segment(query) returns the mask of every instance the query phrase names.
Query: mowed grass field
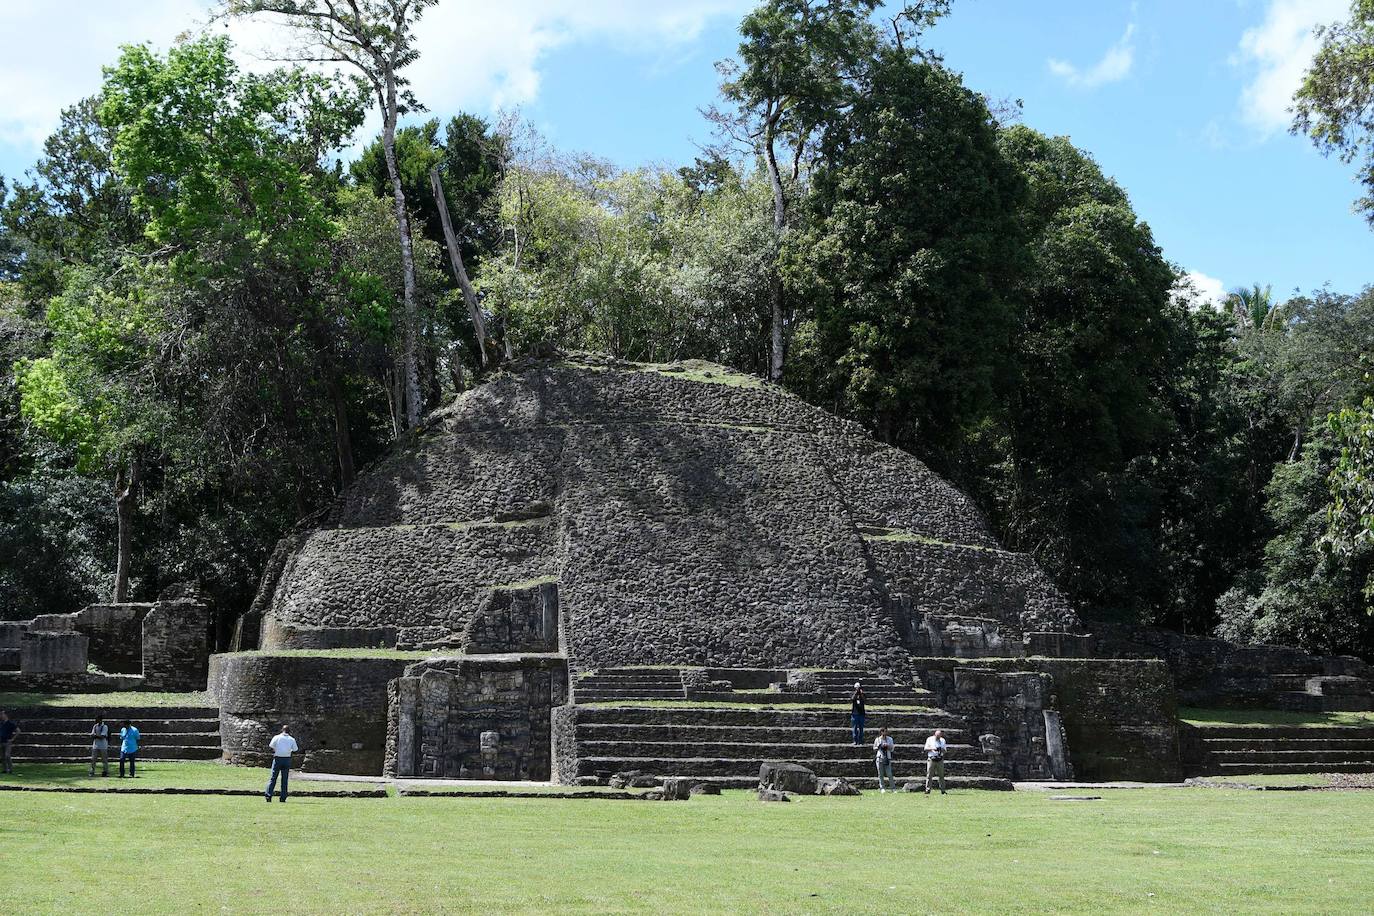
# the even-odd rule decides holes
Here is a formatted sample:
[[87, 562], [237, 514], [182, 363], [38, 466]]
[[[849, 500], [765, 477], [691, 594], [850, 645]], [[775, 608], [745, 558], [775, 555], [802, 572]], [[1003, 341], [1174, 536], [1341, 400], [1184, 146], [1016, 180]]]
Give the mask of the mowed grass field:
[[679, 802], [458, 798], [300, 799], [269, 805], [259, 798], [0, 793], [0, 859], [5, 874], [4, 913], [413, 913], [534, 911], [1024, 913], [1073, 912], [1364, 913], [1374, 898], [1374, 792], [1265, 793], [1238, 789], [1103, 790], [1101, 801], [1056, 801], [1044, 792], [865, 795], [859, 798], [802, 797], [789, 804], [764, 804], [743, 791]]

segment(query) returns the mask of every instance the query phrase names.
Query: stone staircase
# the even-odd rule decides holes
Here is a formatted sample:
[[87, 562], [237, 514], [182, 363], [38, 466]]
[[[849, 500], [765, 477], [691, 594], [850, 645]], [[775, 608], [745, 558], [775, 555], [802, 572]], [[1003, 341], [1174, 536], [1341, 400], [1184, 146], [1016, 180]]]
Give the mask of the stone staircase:
[[581, 675], [574, 680], [575, 699], [579, 703], [653, 699], [684, 700], [686, 696], [681, 671], [674, 668], [609, 668]]
[[1369, 681], [1362, 677], [1292, 674], [1288, 675], [1271, 675], [1269, 679], [1275, 691], [1274, 695], [1275, 705], [1282, 709], [1313, 712], [1348, 711], [1368, 711], [1374, 708], [1374, 698]]
[[787, 681], [789, 672], [747, 669], [608, 668], [580, 675], [574, 681], [575, 698], [577, 703], [624, 702], [647, 700], [689, 700], [703, 702], [758, 703], [849, 703], [855, 682], [863, 683], [868, 706], [918, 706], [933, 705], [929, 692], [903, 684], [887, 676], [856, 669], [836, 669], [795, 672], [809, 688], [771, 689], [770, 685]]
[[943, 728], [948, 742], [947, 775], [952, 787], [1009, 788], [1007, 781], [996, 777], [973, 736], [966, 732], [962, 718], [941, 712], [900, 711], [871, 713], [864, 747], [852, 747], [847, 713], [839, 710], [791, 710], [735, 708], [682, 708], [625, 706], [580, 708], [577, 712], [575, 738], [577, 762], [575, 775], [607, 778], [620, 772], [635, 771], [659, 778], [677, 776], [691, 777], [730, 788], [748, 788], [757, 785], [760, 765], [766, 760], [784, 760], [804, 765], [820, 776], [843, 776], [859, 787], [878, 787], [871, 745], [879, 727], [886, 726], [896, 742], [893, 773], [898, 783], [924, 776], [925, 766], [922, 745], [933, 729]]
[[90, 759], [90, 730], [97, 715], [103, 715], [110, 728], [110, 756], [112, 764], [118, 759], [118, 732], [121, 720], [128, 717], [141, 732], [139, 761], [179, 760], [212, 760], [221, 757], [218, 710], [214, 707], [177, 707], [130, 709], [83, 707], [42, 707], [9, 710], [10, 717], [17, 721], [21, 730], [15, 741], [12, 754], [15, 762], [70, 763], [88, 763]]
[[1374, 772], [1374, 727], [1276, 726], [1194, 726], [1184, 739], [1193, 749], [1184, 762], [1185, 776], [1332, 772]]

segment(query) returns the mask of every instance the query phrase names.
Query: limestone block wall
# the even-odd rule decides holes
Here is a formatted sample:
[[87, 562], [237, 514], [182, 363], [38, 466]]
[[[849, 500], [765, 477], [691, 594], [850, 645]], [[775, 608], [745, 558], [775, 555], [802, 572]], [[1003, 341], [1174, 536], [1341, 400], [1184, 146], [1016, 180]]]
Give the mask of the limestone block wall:
[[926, 687], [932, 690], [941, 706], [968, 716], [976, 729], [987, 729], [1003, 738], [1003, 750], [1013, 777], [1032, 779], [1056, 778], [1048, 753], [1052, 737], [1046, 732], [1054, 723], [1043, 718], [1044, 710], [1056, 713], [1075, 779], [1094, 781], [1127, 780], [1171, 781], [1179, 778], [1179, 742], [1174, 685], [1167, 666], [1160, 661], [1041, 658], [990, 659], [917, 658], [912, 662]]
[[211, 607], [203, 602], [191, 599], [174, 599], [156, 602], [144, 616], [140, 627], [141, 639], [141, 665], [146, 689], [174, 691], [200, 690], [205, 686], [210, 645]]
[[1061, 593], [1028, 555], [964, 545], [932, 543], [915, 539], [877, 537], [868, 540], [874, 563], [892, 593], [908, 596], [914, 613], [991, 618], [1002, 622], [1004, 639], [1019, 640], [1025, 631], [1078, 630], [1081, 624]]
[[305, 770], [363, 775], [381, 775], [386, 750], [388, 681], [401, 676], [414, 658], [346, 656], [329, 657], [299, 653], [249, 653], [218, 655], [211, 657], [209, 686], [220, 707], [220, 730], [225, 763], [266, 766], [271, 753], [267, 742], [286, 723], [302, 748], [295, 765]]
[[568, 702], [567, 661], [561, 656], [528, 654], [425, 661], [412, 665], [392, 686], [387, 773], [405, 776], [516, 780], [549, 780], [552, 766], [551, 711]]
[[900, 638], [869, 575], [862, 542], [807, 441], [769, 431], [727, 431], [714, 428], [632, 425], [609, 429], [594, 426], [569, 432], [559, 507], [566, 533], [560, 590], [567, 613], [571, 654], [587, 667], [652, 662], [741, 667], [796, 667], [851, 664], [884, 665], [900, 654]]
[[37, 631], [30, 630], [22, 634], [20, 652], [20, 672], [25, 675], [54, 675], [85, 674], [88, 662], [88, 639], [85, 635], [72, 631], [65, 632]]
[[1167, 666], [1155, 660], [1038, 659], [1035, 667], [1053, 677], [1057, 708], [1061, 711], [1076, 778], [1091, 781], [1131, 780], [1172, 781], [1181, 778], [1176, 698], [1173, 681]]
[[105, 672], [139, 674], [142, 670], [142, 636], [143, 620], [153, 607], [151, 603], [125, 603], [121, 604], [98, 604], [85, 607], [74, 616], [73, 627], [89, 637], [89, 661]]

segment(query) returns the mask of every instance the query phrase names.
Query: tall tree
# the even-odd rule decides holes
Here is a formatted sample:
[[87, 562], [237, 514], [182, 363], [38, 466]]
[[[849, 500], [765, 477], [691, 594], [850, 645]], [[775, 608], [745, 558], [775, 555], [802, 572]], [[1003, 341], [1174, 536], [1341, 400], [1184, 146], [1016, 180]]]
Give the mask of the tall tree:
[[1018, 214], [1025, 195], [1025, 182], [999, 150], [996, 127], [982, 97], [966, 88], [957, 75], [934, 63], [915, 60], [897, 48], [886, 48], [871, 66], [864, 90], [850, 111], [827, 126], [813, 182], [811, 227], [788, 244], [788, 286], [807, 298], [813, 315], [798, 327], [792, 384], [810, 399], [865, 422], [884, 440], [915, 451], [946, 473], [959, 470], [959, 454], [971, 432], [991, 415], [1008, 368], [1008, 348], [1015, 320], [1010, 297], [1022, 258], [1023, 244]]
[[413, 29], [425, 10], [439, 0], [349, 0], [345, 3], [328, 0], [224, 0], [223, 9], [231, 16], [274, 15], [304, 36], [310, 46], [296, 56], [301, 60], [346, 64], [354, 69], [371, 90], [381, 113], [384, 156], [395, 206], [403, 264], [404, 316], [402, 366], [406, 398], [405, 415], [409, 428], [418, 425], [422, 403], [419, 374], [419, 349], [420, 325], [415, 261], [409, 210], [396, 158], [395, 139], [398, 119], [403, 112], [422, 109], [401, 72], [419, 57]]
[[[775, 244], [780, 252], [788, 228], [789, 186], [797, 180], [817, 130], [850, 107], [863, 69], [882, 44], [881, 32], [870, 18], [883, 0], [766, 0], [742, 20], [738, 61], [724, 61], [717, 65], [722, 77], [720, 91], [730, 110], [711, 109], [709, 116], [733, 139], [747, 141], [764, 163], [772, 189], [772, 215]], [[780, 268], [770, 281], [770, 356], [768, 376], [776, 381], [783, 377], [788, 317]], [[906, 4], [893, 20], [894, 40], [913, 49], [916, 36], [948, 8], [948, 0], [918, 0]], [[778, 156], [782, 147], [788, 148], [791, 175], [785, 175]]]
[[1317, 28], [1316, 34], [1320, 46], [1295, 96], [1293, 132], [1306, 134], [1323, 154], [1336, 154], [1346, 164], [1360, 160], [1356, 174], [1368, 193], [1357, 201], [1356, 206], [1374, 226], [1374, 64], [1374, 0], [1351, 0], [1349, 17], [1347, 21]]

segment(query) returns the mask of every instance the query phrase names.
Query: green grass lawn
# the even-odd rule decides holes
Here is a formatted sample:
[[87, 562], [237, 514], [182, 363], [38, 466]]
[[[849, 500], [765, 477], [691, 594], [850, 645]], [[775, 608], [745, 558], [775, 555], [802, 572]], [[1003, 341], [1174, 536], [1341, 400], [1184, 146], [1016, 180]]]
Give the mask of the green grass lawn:
[[179, 707], [212, 706], [216, 705], [207, 692], [191, 692], [177, 693], [132, 691], [134, 692], [79, 693], [0, 692], [0, 709], [19, 709], [43, 706], [124, 708], [129, 707]]
[[[90, 777], [88, 764], [20, 762], [15, 764], [15, 774], [0, 776], [0, 785], [92, 787], [114, 791], [124, 788], [186, 787], [191, 788], [264, 788], [268, 773], [267, 768], [230, 766], [214, 761], [138, 761], [138, 778], [119, 780], [116, 753], [111, 756], [111, 777]], [[293, 771], [293, 785], [305, 774]], [[0, 794], [0, 802], [16, 796]], [[309, 788], [319, 788], [323, 783], [310, 783]]]
[[7, 794], [0, 835], [7, 874], [5, 913], [218, 912], [387, 913], [579, 911], [696, 912], [1158, 912], [1297, 913], [1366, 912], [1374, 893], [1374, 793], [1283, 793], [1178, 789], [1105, 791], [1100, 802], [1061, 802], [1043, 793], [962, 792], [945, 797], [865, 794], [861, 799], [804, 797], [790, 804], [762, 804], [743, 792], [670, 803], [510, 799], [298, 799], [286, 805], [226, 797]]
[[1194, 725], [1260, 726], [1281, 725], [1312, 726], [1351, 726], [1374, 727], [1374, 712], [1307, 712], [1236, 708], [1199, 708], [1181, 707], [1178, 712], [1179, 719]]

